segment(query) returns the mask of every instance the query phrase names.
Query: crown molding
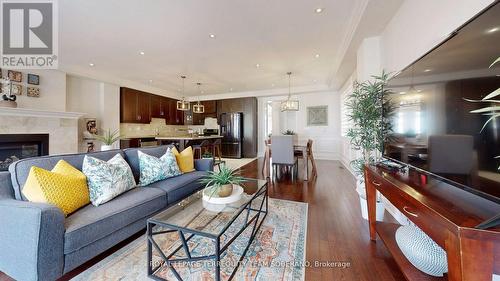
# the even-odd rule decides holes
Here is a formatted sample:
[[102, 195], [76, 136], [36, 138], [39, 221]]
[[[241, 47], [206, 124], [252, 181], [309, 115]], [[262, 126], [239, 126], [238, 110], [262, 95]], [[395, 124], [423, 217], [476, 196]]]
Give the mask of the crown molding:
[[327, 85], [332, 88], [333, 81], [336, 74], [350, 45], [367, 7], [370, 0], [360, 0], [357, 4], [350, 17], [347, 30], [342, 40], [340, 47], [337, 52], [333, 61], [331, 70], [328, 76], [327, 81]]

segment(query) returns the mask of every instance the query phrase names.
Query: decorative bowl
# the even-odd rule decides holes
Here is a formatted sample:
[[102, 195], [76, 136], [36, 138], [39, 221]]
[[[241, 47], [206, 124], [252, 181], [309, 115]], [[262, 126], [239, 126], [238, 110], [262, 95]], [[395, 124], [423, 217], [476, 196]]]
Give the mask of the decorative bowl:
[[427, 274], [438, 277], [442, 277], [444, 273], [448, 272], [446, 252], [426, 234], [415, 225], [408, 225], [406, 226], [402, 226], [397, 229], [395, 236], [397, 244], [407, 259], [419, 270]]

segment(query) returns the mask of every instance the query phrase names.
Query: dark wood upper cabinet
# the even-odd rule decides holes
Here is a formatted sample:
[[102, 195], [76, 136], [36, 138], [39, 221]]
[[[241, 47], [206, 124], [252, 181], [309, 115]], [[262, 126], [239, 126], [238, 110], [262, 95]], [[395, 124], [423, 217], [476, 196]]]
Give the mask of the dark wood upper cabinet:
[[163, 97], [164, 96], [151, 95], [151, 117], [154, 118], [164, 118], [168, 123], [169, 105], [169, 98]]
[[179, 110], [177, 110], [177, 100], [168, 98], [168, 106], [169, 112], [167, 120], [167, 124], [172, 125], [183, 125], [184, 123], [184, 112]]
[[151, 119], [150, 110], [150, 94], [136, 90], [128, 88], [122, 87], [120, 90], [120, 121], [123, 123], [150, 123]]
[[122, 87], [120, 90], [120, 123], [138, 123], [137, 104], [137, 94], [134, 90], [127, 88]]
[[144, 92], [139, 92], [137, 96], [137, 111], [138, 115], [139, 123], [148, 123], [148, 125], [151, 121], [151, 109], [150, 111], [151, 103], [150, 99], [152, 95]]
[[210, 101], [203, 101], [202, 104], [204, 105], [205, 109], [205, 114], [212, 114], [217, 113], [217, 108], [216, 101], [214, 100]]

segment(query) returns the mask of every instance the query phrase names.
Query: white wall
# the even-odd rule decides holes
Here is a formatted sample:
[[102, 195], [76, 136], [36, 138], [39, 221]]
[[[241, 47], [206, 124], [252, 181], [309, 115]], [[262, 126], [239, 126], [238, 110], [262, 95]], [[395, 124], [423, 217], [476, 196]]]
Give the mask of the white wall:
[[[66, 74], [63, 72], [55, 70], [21, 70], [23, 77], [21, 83], [13, 82], [14, 83], [23, 85], [23, 91], [22, 95], [17, 96], [18, 107], [23, 108], [29, 108], [54, 111], [66, 111]], [[27, 84], [27, 73], [40, 75], [40, 85], [33, 85]], [[27, 86], [34, 87], [38, 87], [40, 90], [40, 97], [36, 98], [27, 96]], [[7, 77], [7, 69], [2, 69], [3, 77]]]
[[[286, 99], [286, 96], [272, 97], [262, 97], [258, 98], [258, 127], [260, 128], [258, 134], [258, 146], [259, 156], [263, 156], [264, 147], [263, 145], [265, 136], [264, 135], [266, 105], [268, 101], [273, 101], [273, 134], [278, 134], [287, 129], [292, 130], [296, 132], [301, 143], [305, 143], [309, 138], [314, 141], [313, 148], [314, 154], [316, 159], [324, 159], [339, 160], [340, 136], [340, 107], [339, 96], [338, 92], [326, 91], [325, 92], [293, 95], [292, 99], [298, 99], [300, 103], [300, 110], [296, 112], [279, 112], [279, 101]], [[319, 106], [322, 105], [328, 105], [328, 126], [307, 126], [307, 112], [306, 108], [309, 106]]]
[[[115, 130], [120, 129], [120, 118], [119, 114], [120, 106], [120, 91], [119, 86], [106, 83], [99, 81], [86, 78], [68, 75], [67, 78], [67, 110], [70, 111], [86, 113], [84, 117], [79, 120], [79, 135], [78, 139], [79, 147], [79, 151], [86, 151], [86, 145], [83, 139], [83, 133], [85, 129], [85, 118], [97, 118], [99, 133], [103, 132], [103, 130]], [[118, 147], [119, 143], [115, 143], [115, 147]], [[97, 144], [97, 148], [100, 146]]]

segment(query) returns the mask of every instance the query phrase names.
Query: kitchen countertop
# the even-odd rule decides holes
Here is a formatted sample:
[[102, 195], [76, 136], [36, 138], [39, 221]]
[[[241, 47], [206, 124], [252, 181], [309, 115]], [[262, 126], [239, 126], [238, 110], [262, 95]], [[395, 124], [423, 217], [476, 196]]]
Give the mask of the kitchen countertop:
[[188, 140], [207, 139], [212, 139], [223, 138], [223, 136], [218, 135], [214, 135], [206, 136], [200, 135], [195, 137], [193, 136], [160, 136], [154, 137], [158, 140]]

